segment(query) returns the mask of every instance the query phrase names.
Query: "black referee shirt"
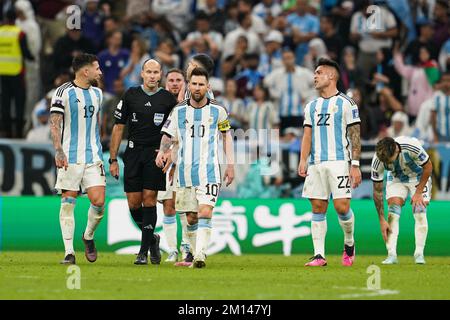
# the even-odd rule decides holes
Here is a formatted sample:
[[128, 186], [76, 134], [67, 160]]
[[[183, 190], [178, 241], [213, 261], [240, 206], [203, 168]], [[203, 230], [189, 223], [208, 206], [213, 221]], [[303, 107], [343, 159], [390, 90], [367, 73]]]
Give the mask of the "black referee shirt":
[[132, 87], [125, 92], [121, 100], [116, 107], [114, 114], [116, 124], [124, 124], [128, 125], [128, 140], [133, 142], [135, 146], [159, 147], [162, 135], [161, 129], [172, 109], [177, 103], [176, 98], [168, 91], [160, 87], [157, 92], [152, 94], [146, 93], [141, 86], [138, 87]]

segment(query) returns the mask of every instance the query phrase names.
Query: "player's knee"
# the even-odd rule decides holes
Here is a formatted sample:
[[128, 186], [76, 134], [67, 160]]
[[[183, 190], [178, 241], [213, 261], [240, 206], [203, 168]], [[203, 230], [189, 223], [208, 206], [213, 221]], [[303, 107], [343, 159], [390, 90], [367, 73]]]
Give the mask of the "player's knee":
[[98, 208], [102, 208], [104, 207], [104, 203], [105, 203], [104, 199], [100, 198], [98, 199], [94, 199], [91, 201], [91, 205]]
[[156, 194], [146, 194], [144, 193], [143, 199], [143, 203], [144, 207], [152, 207], [156, 206], [157, 202], [157, 199]]
[[174, 216], [176, 215], [176, 211], [174, 207], [171, 203], [164, 202], [163, 208], [165, 217], [166, 216]]
[[402, 215], [401, 214], [401, 209], [402, 207], [400, 205], [396, 204], [389, 204], [388, 207], [388, 211], [390, 214], [394, 214], [398, 216]]
[[350, 204], [348, 203], [339, 203], [334, 205], [336, 212], [340, 215], [345, 215], [349, 212], [350, 206]]
[[197, 224], [198, 222], [198, 214], [193, 212], [191, 212], [186, 214], [188, 224], [193, 225], [193, 224]]

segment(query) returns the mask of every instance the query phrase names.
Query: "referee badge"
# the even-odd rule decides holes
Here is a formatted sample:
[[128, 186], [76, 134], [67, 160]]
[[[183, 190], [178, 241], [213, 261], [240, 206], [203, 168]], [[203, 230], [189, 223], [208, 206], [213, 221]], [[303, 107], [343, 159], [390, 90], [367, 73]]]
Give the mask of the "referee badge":
[[157, 126], [161, 125], [161, 122], [162, 124], [164, 118], [164, 114], [160, 113], [155, 113], [154, 116], [154, 124]]

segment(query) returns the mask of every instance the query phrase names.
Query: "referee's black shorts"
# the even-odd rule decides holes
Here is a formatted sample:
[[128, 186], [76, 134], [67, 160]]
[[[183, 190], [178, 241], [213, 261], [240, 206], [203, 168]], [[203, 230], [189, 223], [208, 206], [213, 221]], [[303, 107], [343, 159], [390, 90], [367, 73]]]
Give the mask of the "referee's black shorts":
[[166, 190], [166, 180], [165, 175], [162, 170], [162, 168], [157, 167], [155, 160], [157, 155], [156, 148], [154, 147], [135, 146], [131, 149], [128, 145], [123, 157], [124, 163], [124, 188], [125, 192], [141, 192], [145, 189], [152, 190]]

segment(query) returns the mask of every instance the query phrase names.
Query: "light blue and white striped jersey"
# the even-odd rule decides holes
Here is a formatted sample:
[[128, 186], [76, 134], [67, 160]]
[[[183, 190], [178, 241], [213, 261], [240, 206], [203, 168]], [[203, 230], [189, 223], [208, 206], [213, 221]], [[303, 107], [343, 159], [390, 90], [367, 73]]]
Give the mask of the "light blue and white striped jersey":
[[305, 108], [305, 112], [304, 127], [311, 127], [312, 131], [310, 162], [316, 164], [327, 161], [334, 161], [343, 160], [350, 161], [351, 157], [349, 147], [349, 142], [347, 138], [347, 127], [360, 123], [358, 108], [356, 104], [348, 97], [342, 93], [338, 92], [337, 94], [327, 99], [320, 97], [307, 104]]
[[101, 106], [103, 97], [101, 89], [91, 86], [87, 90], [77, 86], [72, 82], [67, 82], [56, 89], [52, 98], [50, 112], [54, 112], [63, 114], [62, 142], [62, 147], [69, 164], [87, 164], [102, 161], [103, 157], [100, 139], [100, 122]]
[[162, 132], [168, 134], [173, 137], [178, 141], [179, 147], [177, 160], [178, 178], [178, 187], [205, 186], [208, 184], [217, 184], [221, 183], [218, 148], [219, 132], [225, 132], [230, 129], [230, 125], [226, 109], [216, 101], [208, 99], [207, 104], [201, 108], [195, 108], [190, 105], [189, 100], [186, 100], [177, 105], [172, 111], [163, 127]]
[[279, 125], [280, 121], [278, 114], [277, 109], [274, 104], [270, 101], [265, 101], [259, 106], [256, 101], [252, 101], [247, 105], [246, 119], [248, 123], [248, 127], [251, 129], [271, 129]]
[[438, 91], [433, 94], [432, 100], [432, 110], [436, 112], [436, 125], [439, 136], [446, 140], [450, 139], [450, 95], [445, 95], [442, 91]]
[[429, 161], [429, 156], [423, 148], [420, 142], [416, 138], [401, 136], [393, 139], [397, 142], [400, 149], [400, 153], [397, 159], [391, 164], [386, 165], [380, 161], [375, 153], [372, 160], [371, 177], [372, 181], [381, 182], [384, 178], [384, 170], [388, 171], [387, 176], [388, 181], [393, 181], [394, 179], [404, 183], [421, 181], [420, 180], [423, 170], [423, 165]]

